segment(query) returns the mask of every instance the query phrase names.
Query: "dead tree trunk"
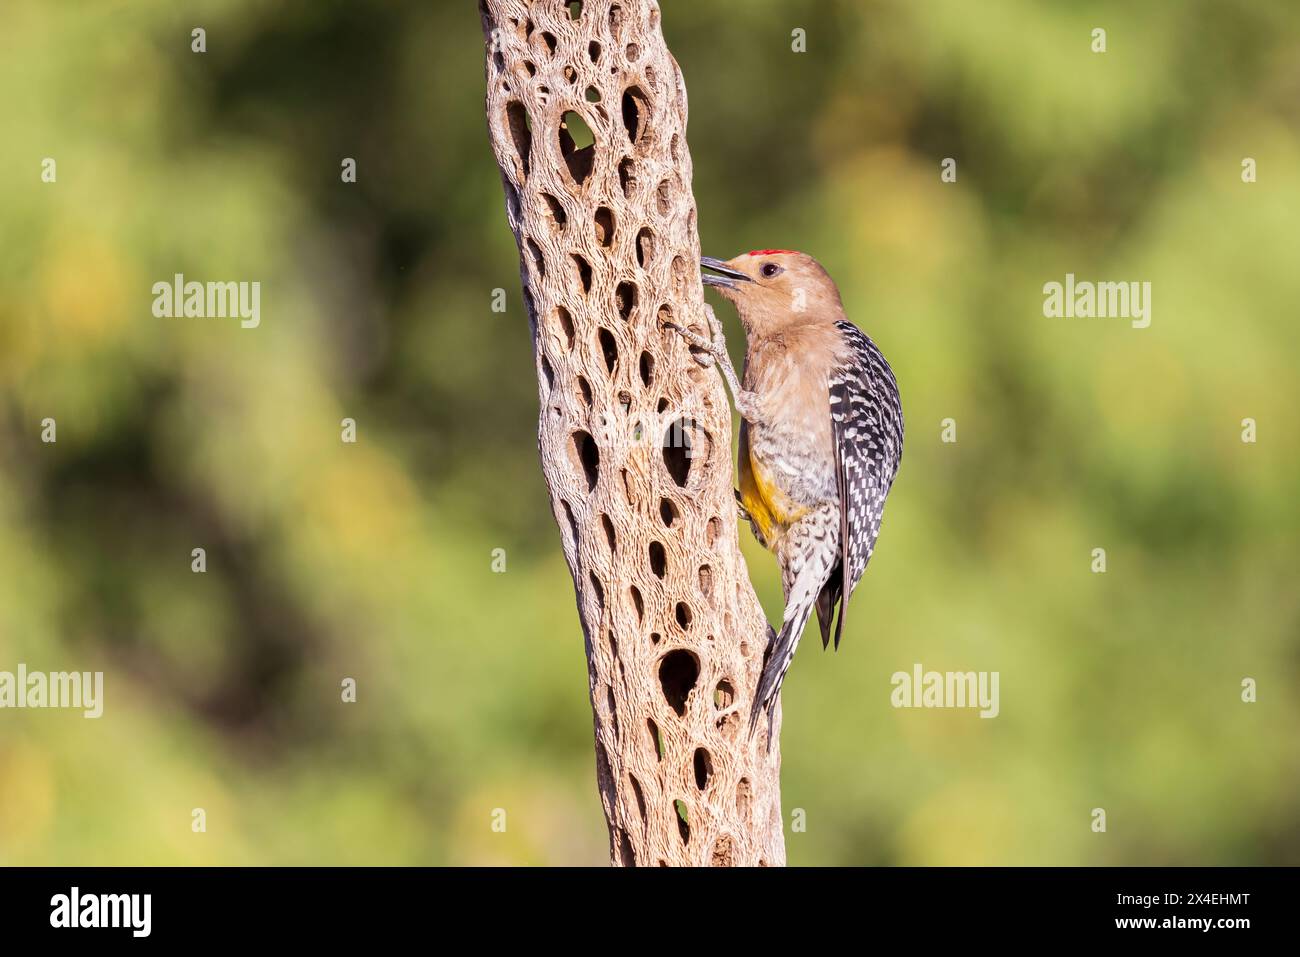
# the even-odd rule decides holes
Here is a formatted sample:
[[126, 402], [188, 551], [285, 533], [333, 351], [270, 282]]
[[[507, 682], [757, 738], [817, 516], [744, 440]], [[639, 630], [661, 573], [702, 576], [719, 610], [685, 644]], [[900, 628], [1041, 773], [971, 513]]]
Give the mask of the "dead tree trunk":
[[766, 622], [738, 548], [732, 482], [730, 408], [718, 374], [695, 363], [682, 339], [661, 328], [666, 319], [705, 332], [683, 76], [663, 41], [655, 0], [480, 0], [487, 45], [487, 116], [492, 147], [502, 171], [509, 224], [517, 239], [540, 391], [539, 449], [586, 640], [599, 790], [610, 833], [612, 862], [623, 865], [783, 865], [778, 742], [768, 751], [764, 726], [750, 740], [747, 719], [766, 641]]

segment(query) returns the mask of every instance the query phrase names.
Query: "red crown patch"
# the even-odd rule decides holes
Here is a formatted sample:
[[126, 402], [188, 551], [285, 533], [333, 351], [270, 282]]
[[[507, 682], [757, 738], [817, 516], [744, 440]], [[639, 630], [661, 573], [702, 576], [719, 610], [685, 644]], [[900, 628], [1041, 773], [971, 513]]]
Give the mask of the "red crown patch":
[[747, 255], [752, 257], [756, 256], [786, 254], [794, 254], [798, 251], [783, 249], [766, 249], [762, 250], [755, 250], [748, 253]]

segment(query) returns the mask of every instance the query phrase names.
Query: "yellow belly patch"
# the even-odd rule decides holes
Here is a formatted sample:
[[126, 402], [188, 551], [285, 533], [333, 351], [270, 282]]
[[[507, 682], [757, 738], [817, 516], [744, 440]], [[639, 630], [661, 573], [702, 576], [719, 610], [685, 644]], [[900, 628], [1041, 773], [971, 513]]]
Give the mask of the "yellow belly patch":
[[740, 473], [740, 490], [742, 503], [754, 522], [768, 547], [774, 550], [778, 540], [788, 527], [808, 511], [806, 507], [797, 505], [772, 481], [770, 472], [759, 462], [755, 460], [751, 454], [742, 459]]

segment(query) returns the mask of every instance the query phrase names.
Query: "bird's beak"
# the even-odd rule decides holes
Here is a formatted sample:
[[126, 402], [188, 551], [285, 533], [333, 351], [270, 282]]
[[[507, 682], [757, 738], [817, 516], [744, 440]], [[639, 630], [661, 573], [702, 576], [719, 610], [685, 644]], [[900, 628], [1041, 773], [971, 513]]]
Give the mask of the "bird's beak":
[[719, 275], [704, 273], [701, 278], [704, 284], [726, 289], [736, 289], [739, 283], [752, 281], [749, 276], [727, 265], [724, 261], [710, 257], [701, 257], [701, 264], [703, 268], [711, 270]]

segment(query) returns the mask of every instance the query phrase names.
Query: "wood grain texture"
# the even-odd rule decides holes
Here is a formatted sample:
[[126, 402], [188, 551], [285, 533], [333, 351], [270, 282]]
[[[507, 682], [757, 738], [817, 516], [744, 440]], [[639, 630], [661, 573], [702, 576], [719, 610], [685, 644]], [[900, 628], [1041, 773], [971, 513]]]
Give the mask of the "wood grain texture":
[[[539, 382], [539, 451], [564, 553], [574, 579], [587, 656], [599, 792], [610, 832], [611, 861], [618, 865], [782, 865], [785, 859], [779, 789], [780, 745], [762, 729], [750, 740], [743, 726], [760, 670], [768, 629], [738, 548], [732, 484], [730, 407], [716, 371], [699, 366], [680, 337], [660, 327], [665, 319], [705, 332], [690, 154], [686, 142], [687, 98], [682, 74], [662, 38], [659, 6], [650, 0], [586, 0], [579, 9], [559, 0], [481, 0], [487, 45], [487, 118], [492, 148], [502, 172], [509, 225], [516, 237]], [[580, 114], [595, 143], [583, 151], [579, 129], [568, 114]]]

